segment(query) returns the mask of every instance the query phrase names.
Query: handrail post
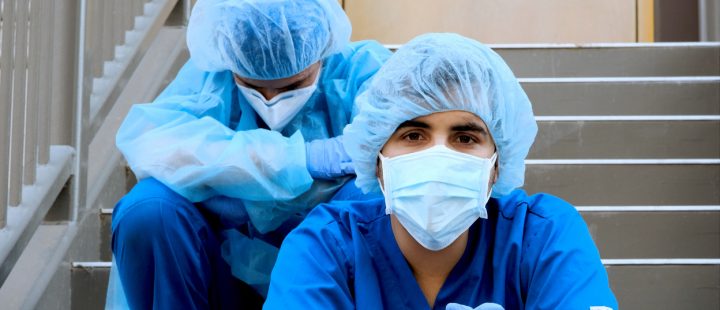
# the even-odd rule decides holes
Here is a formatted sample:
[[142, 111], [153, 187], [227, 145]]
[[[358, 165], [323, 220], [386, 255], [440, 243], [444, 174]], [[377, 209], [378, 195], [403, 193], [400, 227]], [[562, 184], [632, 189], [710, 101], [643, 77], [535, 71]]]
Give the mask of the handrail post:
[[186, 26], [189, 22], [190, 17], [193, 5], [194, 5], [195, 1], [196, 0], [181, 0], [183, 1], [184, 17], [184, 23]]
[[28, 75], [28, 96], [26, 105], [25, 116], [26, 121], [25, 126], [24, 161], [24, 166], [23, 185], [31, 185], [36, 182], [37, 154], [38, 121], [39, 79], [40, 71], [39, 67], [40, 63], [40, 48], [42, 36], [41, 35], [42, 29], [40, 28], [41, 18], [40, 0], [32, 0], [30, 3], [30, 34], [29, 38], [30, 42], [29, 50]]
[[54, 36], [51, 31], [55, 28], [54, 0], [44, 0], [42, 7], [42, 38], [41, 57], [43, 72], [40, 76], [40, 88], [39, 86], [40, 97], [38, 127], [38, 162], [41, 166], [49, 163], [50, 129], [50, 119], [51, 107], [54, 102], [52, 94], [54, 84], [52, 81], [54, 61], [53, 62]]
[[14, 55], [15, 68], [13, 76], [12, 107], [11, 115], [12, 121], [10, 135], [10, 148], [9, 187], [8, 191], [9, 197], [9, 206], [19, 206], [22, 200], [23, 154], [24, 126], [24, 116], [26, 101], [25, 91], [26, 93], [27, 61], [28, 0], [20, 0], [16, 2], [16, 10], [15, 14], [16, 18], [16, 32], [14, 46]]
[[75, 149], [73, 185], [72, 192], [71, 221], [76, 221], [79, 209], [85, 206], [85, 194], [87, 190], [86, 180], [87, 174], [88, 143], [85, 137], [85, 131], [87, 127], [89, 116], [89, 106], [90, 92], [92, 88], [92, 76], [90, 73], [91, 66], [86, 66], [85, 62], [87, 58], [85, 45], [87, 13], [87, 0], [81, 0], [77, 13], [79, 20], [77, 32], [78, 36], [76, 56], [77, 67], [76, 74], [76, 90], [75, 113], [75, 132], [73, 141]]
[[9, 165], [10, 139], [9, 139], [11, 116], [10, 115], [10, 107], [12, 99], [12, 80], [14, 64], [12, 54], [14, 35], [14, 0], [4, 0], [2, 11], [3, 24], [0, 56], [0, 229], [5, 228], [7, 221], [7, 217], [9, 174]]

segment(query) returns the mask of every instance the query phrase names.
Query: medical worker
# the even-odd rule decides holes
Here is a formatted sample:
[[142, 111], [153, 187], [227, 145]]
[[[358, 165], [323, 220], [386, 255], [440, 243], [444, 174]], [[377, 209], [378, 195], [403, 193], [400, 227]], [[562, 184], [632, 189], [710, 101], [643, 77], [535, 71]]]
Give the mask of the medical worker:
[[187, 309], [259, 307], [269, 283], [269, 276], [281, 241], [314, 205], [334, 199], [363, 199], [363, 194], [349, 181], [354, 176], [341, 131], [352, 120], [355, 96], [366, 88], [367, 82], [391, 53], [376, 42], [349, 43], [351, 26], [337, 0], [199, 0], [193, 9], [187, 32], [187, 42], [191, 57], [172, 82], [152, 103], [133, 106], [119, 130], [116, 143], [140, 182], [115, 207], [112, 222], [112, 248], [119, 275], [129, 307], [136, 309], [160, 308]]
[[316, 207], [284, 241], [272, 277], [264, 309], [574, 309], [597, 310], [617, 309], [617, 302], [609, 286], [607, 275], [585, 223], [572, 205], [548, 194], [528, 195], [518, 187], [523, 186], [526, 157], [537, 132], [530, 102], [512, 72], [498, 55], [482, 44], [455, 34], [428, 34], [416, 38], [398, 50], [377, 74], [366, 92], [357, 98], [358, 114], [344, 132], [346, 149], [353, 161], [357, 175], [356, 184], [365, 192], [381, 193], [371, 200], [333, 202]]

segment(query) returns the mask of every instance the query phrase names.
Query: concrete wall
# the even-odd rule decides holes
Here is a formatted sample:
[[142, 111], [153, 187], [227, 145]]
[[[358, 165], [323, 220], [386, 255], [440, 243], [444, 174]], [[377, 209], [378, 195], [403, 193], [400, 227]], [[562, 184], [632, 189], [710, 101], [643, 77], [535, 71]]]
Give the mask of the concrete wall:
[[427, 0], [343, 0], [344, 7], [353, 25], [353, 40], [374, 39], [386, 44], [401, 44], [420, 34], [428, 32], [456, 32], [476, 39], [486, 43], [552, 43], [637, 42], [637, 0], [606, 0], [600, 1], [578, 0], [546, 0], [540, 1], [518, 0], [451, 0], [447, 1]]

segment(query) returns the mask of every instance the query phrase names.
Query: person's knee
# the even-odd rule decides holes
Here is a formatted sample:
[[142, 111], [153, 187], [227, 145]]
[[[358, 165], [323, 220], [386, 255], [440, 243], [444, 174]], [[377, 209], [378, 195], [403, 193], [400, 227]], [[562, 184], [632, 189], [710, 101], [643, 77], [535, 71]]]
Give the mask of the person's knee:
[[138, 183], [115, 207], [113, 213], [112, 226], [113, 250], [119, 242], [140, 251], [144, 248], [150, 249], [157, 246], [157, 242], [171, 242], [171, 240], [163, 240], [175, 236], [192, 234], [195, 225], [186, 225], [190, 223], [202, 223], [202, 216], [192, 203], [154, 179], [147, 179]]
[[149, 200], [156, 199], [168, 200], [174, 202], [185, 202], [190, 203], [188, 200], [175, 192], [167, 186], [154, 178], [147, 178], [141, 180], [119, 201], [115, 207], [114, 213], [116, 213], [124, 208]]

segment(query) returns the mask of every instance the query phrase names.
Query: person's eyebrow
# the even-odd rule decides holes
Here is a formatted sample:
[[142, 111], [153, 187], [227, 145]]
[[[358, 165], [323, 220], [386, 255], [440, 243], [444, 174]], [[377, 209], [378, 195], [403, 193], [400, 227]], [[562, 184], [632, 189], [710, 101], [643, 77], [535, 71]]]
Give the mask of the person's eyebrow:
[[[311, 77], [312, 75], [311, 73], [307, 73], [303, 75], [296, 77], [296, 79], [292, 81], [288, 84], [277, 89], [294, 89]], [[236, 81], [242, 82], [245, 86], [256, 89], [259, 88], [265, 88], [262, 86], [256, 85], [238, 76], [233, 74], [234, 77]]]
[[455, 125], [451, 127], [452, 132], [453, 131], [462, 131], [473, 132], [477, 132], [484, 136], [487, 136], [488, 134], [487, 130], [478, 124], [474, 122], [467, 122], [467, 123], [459, 125]]
[[400, 124], [396, 129], [397, 130], [408, 127], [426, 128], [430, 128], [430, 126], [426, 123], [419, 121], [412, 120], [408, 120]]

